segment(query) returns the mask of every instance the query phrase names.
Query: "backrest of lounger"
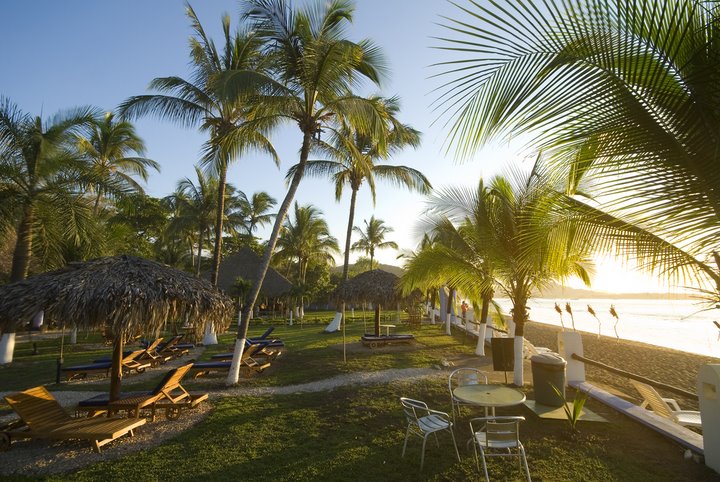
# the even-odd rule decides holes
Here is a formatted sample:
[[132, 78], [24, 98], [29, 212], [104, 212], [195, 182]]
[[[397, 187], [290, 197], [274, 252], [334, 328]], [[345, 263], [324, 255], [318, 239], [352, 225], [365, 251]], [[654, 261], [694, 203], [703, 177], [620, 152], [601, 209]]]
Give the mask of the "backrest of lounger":
[[275, 328], [275, 327], [271, 325], [258, 339], [266, 339]]
[[146, 348], [145, 352], [150, 353], [154, 352], [154, 351], [162, 341], [164, 339], [161, 337], [156, 339]]
[[653, 411], [659, 415], [669, 418], [672, 418], [672, 411], [671, 409], [654, 387], [635, 380], [629, 380], [635, 387]]
[[20, 417], [27, 426], [32, 430], [42, 432], [72, 419], [43, 385], [20, 392], [8, 395], [4, 397], [7, 402]]
[[152, 395], [156, 395], [163, 391], [171, 391], [178, 387], [182, 379], [192, 367], [193, 363], [190, 363], [185, 365], [175, 368], [167, 372], [159, 384], [152, 390]]

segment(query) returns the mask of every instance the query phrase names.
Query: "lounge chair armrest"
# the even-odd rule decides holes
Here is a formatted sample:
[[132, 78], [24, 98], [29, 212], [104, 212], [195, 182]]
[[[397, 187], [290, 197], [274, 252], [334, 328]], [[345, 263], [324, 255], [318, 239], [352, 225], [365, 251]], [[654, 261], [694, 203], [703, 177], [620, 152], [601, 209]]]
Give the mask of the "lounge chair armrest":
[[679, 405], [675, 399], [669, 398], [663, 398], [661, 399], [667, 403], [667, 404], [671, 406], [672, 409], [676, 411], [680, 411], [681, 409]]
[[450, 420], [448, 413], [431, 409], [427, 409], [428, 414], [432, 414], [436, 415], [443, 416], [445, 419]]

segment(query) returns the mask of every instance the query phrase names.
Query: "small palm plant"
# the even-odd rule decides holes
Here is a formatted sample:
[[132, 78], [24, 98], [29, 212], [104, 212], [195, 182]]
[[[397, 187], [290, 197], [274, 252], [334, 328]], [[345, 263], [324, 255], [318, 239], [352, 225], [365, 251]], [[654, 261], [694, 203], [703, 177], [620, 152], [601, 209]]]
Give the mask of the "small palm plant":
[[551, 383], [551, 386], [555, 392], [563, 401], [563, 408], [572, 433], [574, 434], [579, 432], [576, 426], [580, 418], [584, 406], [587, 400], [588, 394], [579, 390], [576, 390], [574, 399], [570, 404], [564, 394], [558, 387]]

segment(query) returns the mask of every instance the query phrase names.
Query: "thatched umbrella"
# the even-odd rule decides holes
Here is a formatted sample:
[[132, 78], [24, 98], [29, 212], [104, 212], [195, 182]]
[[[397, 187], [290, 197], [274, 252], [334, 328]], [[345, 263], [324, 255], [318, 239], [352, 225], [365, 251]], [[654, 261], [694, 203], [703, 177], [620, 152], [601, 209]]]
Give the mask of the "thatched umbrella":
[[[246, 280], [253, 280], [256, 276], [258, 267], [263, 259], [248, 247], [243, 247], [236, 253], [226, 258], [221, 262], [218, 273], [218, 281], [217, 286], [227, 292], [231, 290], [238, 278], [242, 278]], [[261, 288], [261, 294], [273, 298], [277, 298], [290, 293], [293, 287], [292, 283], [286, 278], [271, 267], [270, 267], [266, 275]]]
[[336, 298], [347, 303], [369, 302], [374, 304], [375, 308], [375, 335], [380, 337], [380, 310], [381, 306], [387, 306], [392, 303], [396, 303], [402, 299], [400, 292], [397, 286], [399, 278], [394, 274], [378, 269], [362, 273], [342, 283], [336, 291]]
[[142, 333], [158, 331], [168, 319], [190, 319], [198, 334], [206, 323], [212, 323], [218, 328], [226, 325], [233, 312], [232, 301], [206, 281], [165, 265], [140, 258], [123, 255], [70, 264], [64, 268], [32, 277], [26, 280], [0, 287], [0, 329], [6, 329], [30, 319], [40, 310], [44, 310], [46, 318], [63, 323], [69, 322], [86, 329], [107, 325], [114, 338], [110, 399], [117, 399], [120, 392], [121, 362], [124, 340]]

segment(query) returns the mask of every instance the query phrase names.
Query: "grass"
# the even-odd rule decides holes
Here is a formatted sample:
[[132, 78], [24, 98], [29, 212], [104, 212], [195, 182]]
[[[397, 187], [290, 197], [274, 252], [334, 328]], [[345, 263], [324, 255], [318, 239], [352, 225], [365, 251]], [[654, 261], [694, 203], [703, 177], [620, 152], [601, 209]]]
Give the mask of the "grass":
[[[411, 438], [405, 460], [400, 458], [405, 426], [398, 399], [401, 395], [424, 400], [436, 409], [450, 410], [445, 378], [438, 377], [416, 382], [395, 382], [380, 386], [345, 387], [328, 392], [261, 397], [211, 397], [214, 409], [205, 421], [157, 447], [50, 479], [87, 481], [96, 480], [168, 479], [181, 480], [307, 480], [320, 481], [353, 480], [375, 481], [480, 479], [471, 452], [465, 448], [469, 433], [466, 417], [455, 430], [463, 462], [456, 463], [449, 437], [441, 434], [439, 449], [431, 439], [428, 443], [424, 473], [419, 474], [420, 438]], [[683, 450], [677, 445], [591, 400], [587, 407], [605, 416], [611, 423], [579, 422], [577, 436], [570, 433], [565, 420], [541, 420], [522, 407], [503, 409], [501, 413], [525, 415], [520, 434], [527, 451], [531, 473], [534, 481], [697, 480], [718, 480], [718, 475], [705, 467], [682, 458]], [[316, 323], [290, 327], [278, 325], [273, 335], [284, 340], [288, 350], [262, 375], [243, 383], [252, 386], [286, 385], [323, 379], [347, 372], [436, 366], [442, 358], [473, 354], [473, 344], [459, 336], [447, 338], [439, 326], [426, 326], [413, 330], [423, 349], [388, 354], [369, 350], [348, 354], [348, 364], [342, 362], [341, 334], [321, 334], [324, 318]], [[26, 388], [55, 377], [52, 342], [40, 346], [41, 355], [32, 355], [22, 343], [18, 348], [18, 364], [0, 370], [0, 387]], [[523, 474], [513, 461], [492, 459], [489, 466], [491, 480], [522, 480]], [[220, 345], [208, 348], [202, 357], [232, 349], [233, 334], [220, 335]], [[76, 346], [67, 358], [80, 360], [106, 354]], [[125, 390], [151, 388], [163, 374], [159, 370], [156, 379], [134, 384], [131, 377], [125, 378]], [[362, 320], [348, 324], [347, 342], [355, 342], [363, 331]], [[187, 387], [222, 387], [225, 377], [217, 377], [213, 382], [187, 382]], [[63, 384], [64, 389], [99, 390], [107, 386]], [[268, 326], [256, 322], [250, 333], [258, 336]], [[20, 477], [11, 480], [34, 480]]]

